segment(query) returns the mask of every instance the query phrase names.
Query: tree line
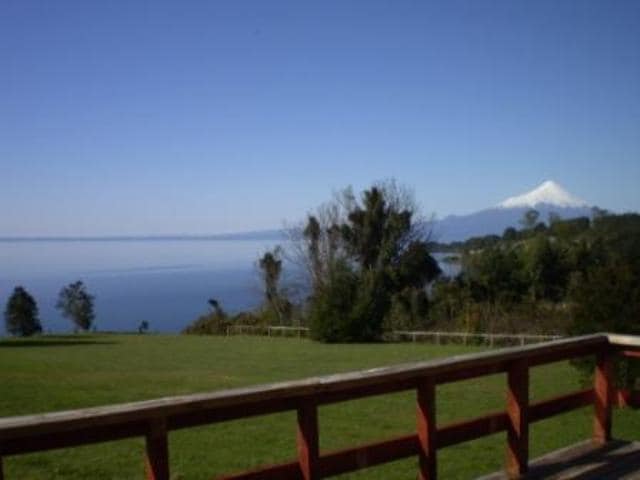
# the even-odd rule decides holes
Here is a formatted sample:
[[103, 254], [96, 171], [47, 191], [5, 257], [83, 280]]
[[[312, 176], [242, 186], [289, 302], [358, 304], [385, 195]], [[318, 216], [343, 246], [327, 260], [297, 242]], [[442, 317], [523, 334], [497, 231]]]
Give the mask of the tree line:
[[[39, 311], [37, 303], [33, 296], [22, 286], [16, 286], [7, 301], [4, 314], [6, 331], [11, 335], [20, 336], [31, 336], [42, 332], [42, 327], [39, 316]], [[95, 297], [89, 293], [82, 281], [76, 281], [64, 287], [60, 290], [56, 304], [56, 307], [65, 318], [71, 320], [75, 331], [89, 331], [95, 319], [94, 302]]]

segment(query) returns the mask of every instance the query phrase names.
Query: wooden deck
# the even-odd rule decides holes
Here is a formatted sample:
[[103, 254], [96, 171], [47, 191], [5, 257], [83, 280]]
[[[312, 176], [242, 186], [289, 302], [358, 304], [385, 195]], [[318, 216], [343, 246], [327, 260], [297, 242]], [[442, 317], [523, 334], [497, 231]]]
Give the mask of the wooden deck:
[[[169, 431], [292, 410], [297, 412], [296, 432], [297, 458], [275, 465], [267, 465], [216, 478], [228, 480], [317, 480], [410, 457], [418, 458], [417, 472], [419, 480], [437, 480], [438, 450], [500, 432], [506, 432], [506, 478], [588, 479], [640, 479], [640, 443], [611, 442], [612, 410], [619, 396], [614, 383], [614, 360], [618, 357], [640, 358], [640, 336], [594, 334], [537, 344], [437, 359], [427, 361], [272, 384], [83, 409], [15, 417], [0, 418], [0, 480], [4, 478], [2, 468], [3, 457], [60, 448], [67, 448], [140, 436], [146, 438], [146, 480], [170, 480]], [[416, 396], [416, 426], [404, 435], [333, 451], [322, 451], [319, 447], [319, 406], [414, 389]], [[477, 417], [443, 425], [437, 423], [436, 386], [497, 373], [506, 373], [505, 409]], [[529, 424], [589, 405], [593, 406], [593, 429], [590, 443], [555, 452], [534, 462], [529, 462]], [[530, 402], [529, 373], [532, 367], [582, 357], [595, 358], [593, 388], [569, 392], [559, 396]], [[591, 443], [606, 446], [594, 451]], [[505, 478], [499, 474], [488, 479]]]
[[[548, 454], [530, 462], [528, 472], [521, 479], [526, 480], [635, 480], [640, 479], [640, 442], [629, 442], [613, 440], [602, 446], [595, 446], [592, 441], [583, 442]], [[504, 480], [508, 478], [503, 471], [487, 476], [482, 477], [477, 480]]]

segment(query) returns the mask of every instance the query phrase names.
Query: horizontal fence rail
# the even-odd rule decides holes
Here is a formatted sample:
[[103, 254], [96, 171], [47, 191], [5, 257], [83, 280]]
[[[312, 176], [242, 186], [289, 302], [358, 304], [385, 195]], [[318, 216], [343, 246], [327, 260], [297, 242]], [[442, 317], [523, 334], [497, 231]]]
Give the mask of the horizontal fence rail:
[[[434, 480], [437, 476], [437, 450], [502, 431], [507, 432], [506, 471], [512, 479], [527, 471], [529, 424], [568, 411], [590, 405], [594, 407], [594, 441], [600, 444], [607, 442], [611, 435], [611, 413], [616, 393], [613, 384], [612, 362], [615, 354], [637, 357], [640, 352], [640, 337], [597, 334], [543, 343], [368, 370], [210, 393], [180, 396], [94, 408], [17, 417], [0, 418], [0, 480], [3, 480], [1, 457], [38, 451], [76, 446], [140, 436], [146, 439], [146, 470], [148, 480], [169, 480], [170, 472], [168, 431], [289, 410], [297, 411], [297, 434], [298, 458], [288, 463], [263, 467], [218, 478], [231, 479], [319, 479], [408, 457], [417, 457], [419, 479]], [[406, 435], [338, 451], [319, 452], [318, 407], [327, 404], [405, 390], [416, 390], [416, 430]], [[442, 426], [436, 423], [435, 398], [437, 385], [488, 375], [497, 373], [507, 373], [507, 399], [504, 411]], [[529, 402], [529, 371], [531, 367], [586, 356], [596, 356], [594, 387], [533, 403]]]
[[466, 345], [471, 342], [487, 344], [491, 347], [501, 345], [519, 345], [523, 346], [527, 344], [556, 340], [562, 338], [562, 336], [556, 335], [516, 334], [482, 333], [452, 332], [440, 331], [395, 331], [391, 332], [391, 338], [397, 341], [410, 341], [415, 342], [419, 340], [430, 340], [438, 344], [447, 341], [456, 341]]
[[226, 335], [241, 334], [260, 335], [273, 336], [277, 335], [282, 336], [288, 336], [307, 337], [309, 334], [309, 328], [305, 327], [287, 326], [271, 326], [249, 325], [232, 325], [228, 327], [227, 326]]
[[[395, 341], [432, 341], [437, 344], [448, 342], [457, 342], [465, 345], [472, 344], [483, 344], [491, 347], [496, 346], [523, 345], [561, 339], [561, 335], [490, 333], [480, 333], [437, 331], [407, 330], [396, 330], [389, 333], [388, 337]], [[284, 336], [309, 337], [310, 328], [297, 326], [252, 325], [238, 325], [227, 326], [226, 335], [241, 334], [275, 336]]]

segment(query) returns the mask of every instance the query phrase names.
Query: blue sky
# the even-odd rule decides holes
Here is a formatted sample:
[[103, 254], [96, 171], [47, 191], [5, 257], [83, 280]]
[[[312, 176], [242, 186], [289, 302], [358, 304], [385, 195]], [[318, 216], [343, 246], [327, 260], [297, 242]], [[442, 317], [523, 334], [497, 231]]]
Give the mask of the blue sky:
[[284, 220], [295, 221], [345, 185], [361, 189], [376, 180], [392, 177], [414, 188], [425, 212], [441, 215], [478, 211], [551, 178], [593, 204], [620, 211], [640, 208], [640, 1], [450, 1], [198, 2], [112, 2], [3, 0], [0, 5], [0, 235], [55, 235], [211, 233], [281, 227]]

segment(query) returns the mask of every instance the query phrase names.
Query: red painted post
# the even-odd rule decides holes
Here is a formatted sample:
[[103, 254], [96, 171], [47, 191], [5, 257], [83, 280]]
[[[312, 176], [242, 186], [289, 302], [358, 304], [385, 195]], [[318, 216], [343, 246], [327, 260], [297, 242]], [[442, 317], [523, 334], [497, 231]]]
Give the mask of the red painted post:
[[147, 480], [169, 480], [170, 476], [169, 471], [168, 437], [167, 436], [166, 423], [164, 419], [157, 419], [150, 423], [148, 432], [146, 436], [146, 459], [145, 463]]
[[528, 464], [529, 426], [529, 369], [526, 359], [514, 361], [508, 369], [507, 410], [508, 421], [507, 430], [507, 447], [506, 470], [507, 476], [513, 479], [518, 478], [527, 472]]
[[320, 478], [319, 471], [319, 444], [318, 421], [317, 406], [314, 401], [308, 400], [303, 403], [297, 410], [297, 442], [298, 458], [303, 480], [316, 480]]
[[435, 383], [430, 379], [426, 379], [417, 387], [417, 431], [419, 442], [419, 480], [436, 480], [437, 476], [436, 435], [436, 426]]
[[611, 439], [612, 410], [613, 394], [613, 361], [612, 356], [608, 351], [597, 354], [594, 379], [594, 422], [593, 439], [596, 444], [602, 445]]

